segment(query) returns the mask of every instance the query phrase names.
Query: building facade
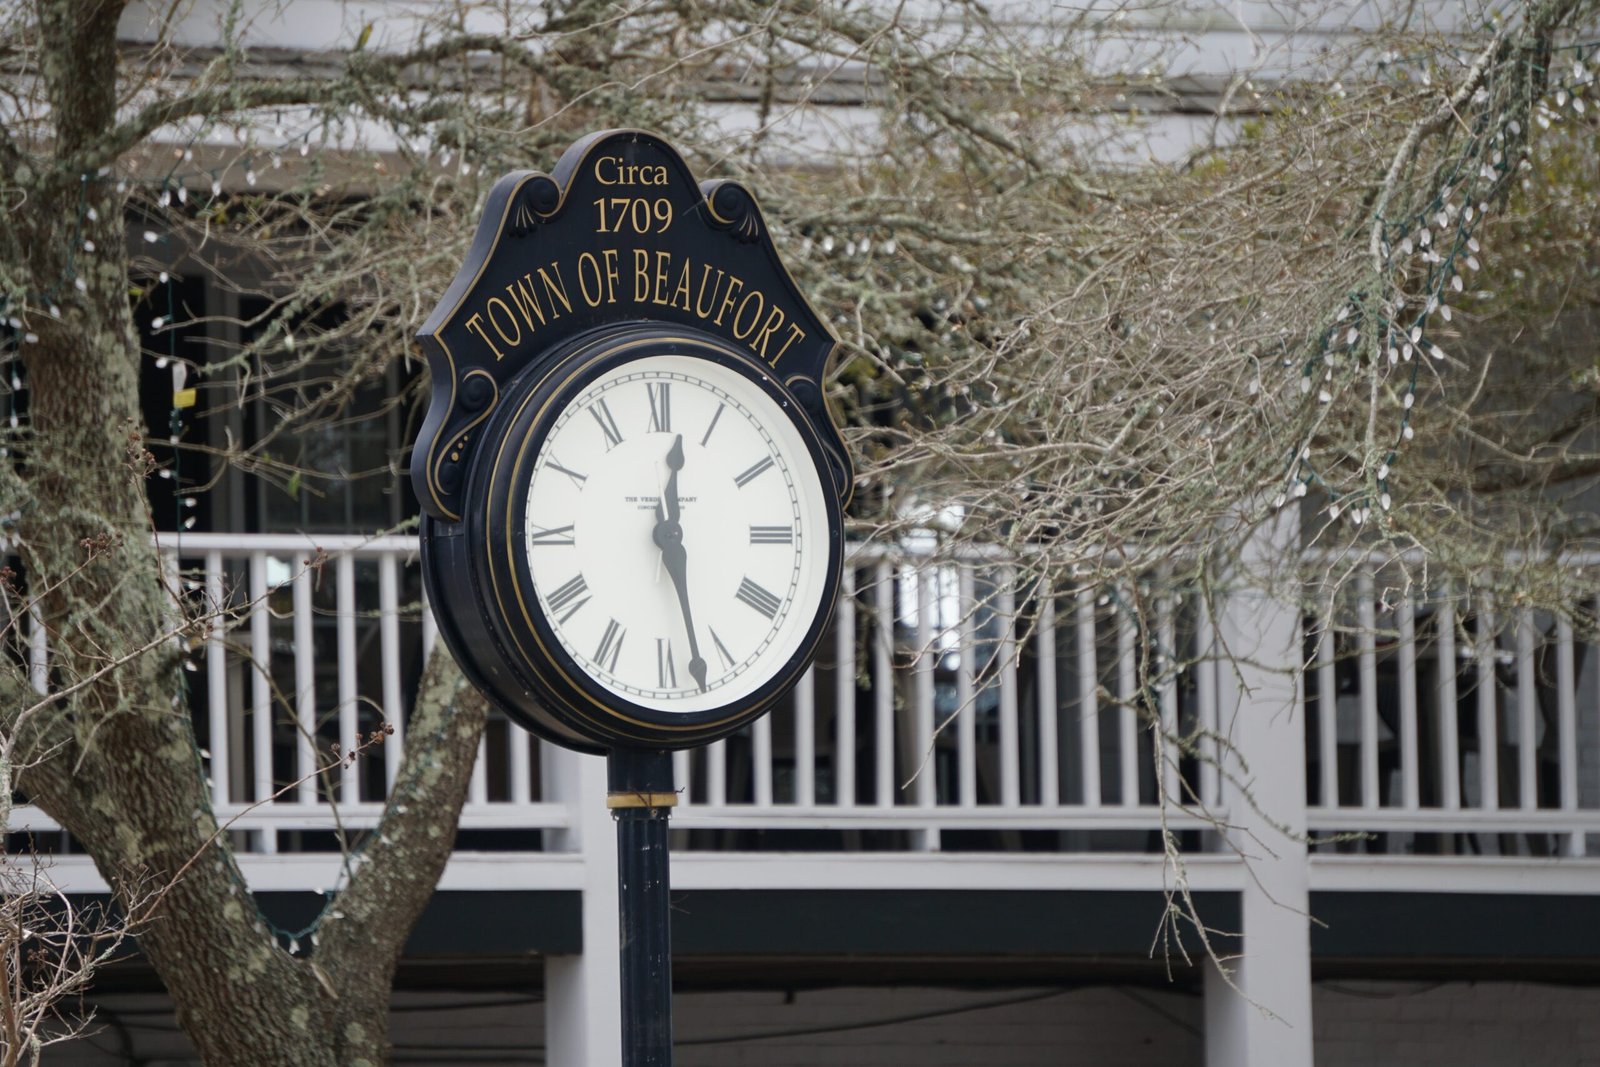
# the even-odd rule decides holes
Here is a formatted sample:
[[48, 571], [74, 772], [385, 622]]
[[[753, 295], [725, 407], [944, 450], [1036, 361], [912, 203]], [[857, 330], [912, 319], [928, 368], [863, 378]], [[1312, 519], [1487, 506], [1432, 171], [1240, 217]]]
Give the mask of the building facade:
[[[672, 868], [678, 1062], [686, 1067], [895, 1065], [1251, 1067], [1600, 1064], [1600, 657], [1563, 619], [1491, 599], [1462, 582], [1398, 585], [1390, 558], [1343, 557], [1351, 577], [1335, 604], [1261, 587], [1247, 565], [1202, 590], [1152, 575], [1049, 587], [1026, 583], [1003, 556], [942, 554], [931, 544], [853, 544], [843, 594], [815, 665], [780, 709], [729, 740], [677, 756]], [[401, 367], [363, 387], [355, 418], [286, 435], [284, 462], [322, 476], [315, 491], [230, 469], [203, 495], [195, 455], [256, 436], [280, 414], [268, 402], [175, 410], [170, 369], [151, 361], [145, 372], [146, 416], [177, 439], [149, 487], [161, 545], [182, 588], [235, 620], [189, 650], [184, 693], [209, 760], [211, 805], [229, 828], [262, 923], [301, 952], [367, 835], [379, 834], [421, 669], [436, 643], [410, 535], [383, 534], [416, 514], [401, 468], [409, 436]], [[450, 863], [401, 965], [392, 1020], [396, 1063], [617, 1064], [616, 853], [602, 761], [556, 748], [491, 717]], [[136, 964], [108, 973], [93, 996], [103, 1026], [46, 1059], [65, 1066], [194, 1062], [152, 974]], [[1184, 38], [1181, 98], [1214, 101], [1231, 57], [1256, 48], [1287, 68], [1333, 33], [1277, 22], [1271, 5], [1250, 5], [1245, 18], [1162, 24]], [[202, 363], [236, 349], [263, 308], [197, 269], [171, 283], [195, 324], [148, 334], [145, 347]], [[342, 5], [307, 3], [257, 26], [258, 46], [294, 49], [347, 30]], [[104, 891], [92, 864], [37, 810], [21, 808], [11, 821], [52, 851], [52, 877], [73, 893]], [[1142, 145], [1168, 157], [1193, 140], [1195, 122], [1175, 105], [1142, 128]], [[1301, 545], [1292, 509], [1249, 536], [1244, 563]], [[386, 721], [397, 733], [331, 777], [312, 774], [331, 744], [349, 753]], [[1142, 649], [1185, 667], [1153, 692], [1140, 689]], [[216, 30], [201, 4], [172, 32], [197, 42]], [[47, 654], [41, 637], [31, 648], [42, 684]]]
[[[1193, 593], [1161, 600], [1158, 644], [1194, 663], [1146, 709], [1132, 693], [1134, 624], [1111, 586], [1056, 590], [1022, 599], [993, 560], [948, 561], [862, 544], [848, 567], [849, 589], [816, 663], [787, 704], [737, 737], [675, 759], [682, 804], [673, 814], [674, 937], [683, 1063], [734, 1064], [780, 1054], [797, 1063], [1432, 1064], [1461, 1048], [1453, 1020], [1471, 1017], [1471, 1063], [1588, 1063], [1581, 1022], [1597, 954], [1592, 917], [1600, 830], [1600, 676], [1588, 646], [1529, 612], [1470, 622], [1481, 642], [1455, 649], [1457, 597], [1375, 602], [1372, 568], [1348, 606], [1368, 626], [1325, 641], [1318, 622], [1260, 592], [1237, 588], [1206, 611]], [[404, 708], [435, 637], [415, 587], [415, 542], [405, 537], [189, 533], [162, 537], [179, 570], [216, 597], [250, 597], [241, 625], [196, 649], [189, 693], [210, 759], [214, 809], [230, 824], [252, 892], [286, 944], [312, 940], [325, 896], [346, 870], [336, 833], [381, 833], [381, 799], [398, 763], [398, 744], [369, 750], [335, 782], [309, 780], [276, 801], [254, 803], [308, 771], [329, 742], [351, 750], [387, 709]], [[496, 716], [486, 735], [451, 863], [403, 964], [395, 1033], [406, 1062], [480, 1061], [603, 1064], [616, 1058], [616, 854], [601, 761], [543, 744]], [[136, 1004], [128, 1047], [167, 1040], [138, 1026], [160, 1002], [132, 992], [103, 999], [113, 1013]], [[53, 875], [76, 890], [103, 889], [84, 856], [56, 855]], [[1221, 739], [1214, 754], [1157, 742], [1151, 713], [1175, 736]], [[1550, 1059], [1516, 1059], [1529, 1026]], [[49, 820], [24, 810], [15, 823], [48, 832]], [[273, 693], [293, 694], [293, 720]]]

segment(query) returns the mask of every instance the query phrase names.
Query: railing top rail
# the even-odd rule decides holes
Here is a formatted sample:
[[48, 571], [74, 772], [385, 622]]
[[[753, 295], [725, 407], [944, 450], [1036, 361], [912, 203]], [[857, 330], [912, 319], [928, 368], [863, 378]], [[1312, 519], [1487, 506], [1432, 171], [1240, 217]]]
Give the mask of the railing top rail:
[[1563, 551], [1558, 553], [1534, 553], [1518, 550], [1508, 550], [1501, 555], [1498, 561], [1479, 564], [1453, 563], [1432, 558], [1422, 549], [1395, 550], [1371, 546], [1319, 547], [1315, 546], [1302, 550], [1302, 561], [1312, 564], [1333, 564], [1338, 563], [1377, 566], [1402, 564], [1412, 566], [1426, 564], [1451, 573], [1470, 573], [1505, 567], [1532, 564], [1554, 564], [1567, 569], [1600, 566], [1600, 550]]
[[[416, 534], [304, 533], [263, 533], [163, 532], [156, 535], [158, 547], [184, 555], [218, 552], [234, 558], [256, 552], [293, 553], [321, 550], [328, 553], [357, 555], [414, 554], [419, 550]], [[898, 559], [1002, 564], [1008, 560], [1036, 557], [1051, 550], [1045, 546], [952, 545], [930, 538], [888, 543], [857, 538], [846, 542], [847, 560], [859, 564]], [[1375, 566], [1428, 564], [1455, 572], [1480, 570], [1484, 567], [1448, 564], [1431, 558], [1421, 549], [1399, 550], [1360, 546], [1329, 547], [1313, 546], [1302, 550], [1301, 559], [1311, 565], [1343, 564]], [[1600, 549], [1544, 555], [1510, 550], [1501, 559], [1501, 567], [1535, 563], [1552, 563], [1567, 568], [1600, 567]], [[1123, 566], [1136, 559], [1135, 554], [1111, 551], [1097, 557], [1098, 568]]]
[[418, 550], [418, 538], [412, 534], [374, 535], [331, 533], [296, 533], [270, 534], [163, 532], [155, 538], [160, 549], [185, 556], [219, 552], [226, 556], [241, 557], [257, 552], [272, 554], [314, 552], [319, 550], [332, 554], [351, 554], [356, 555], [415, 554]]
[[[267, 533], [161, 532], [156, 535], [156, 543], [163, 550], [186, 556], [217, 552], [230, 557], [243, 557], [258, 552], [281, 554], [321, 550], [330, 554], [376, 555], [417, 553], [419, 541], [415, 534], [303, 533]], [[1009, 560], [1038, 556], [1050, 550], [1042, 546], [960, 545], [915, 539], [894, 543], [855, 539], [846, 542], [847, 561], [858, 564], [898, 559], [1001, 564]], [[1099, 554], [1098, 563], [1108, 566], [1121, 566], [1129, 558], [1121, 553], [1113, 552]]]

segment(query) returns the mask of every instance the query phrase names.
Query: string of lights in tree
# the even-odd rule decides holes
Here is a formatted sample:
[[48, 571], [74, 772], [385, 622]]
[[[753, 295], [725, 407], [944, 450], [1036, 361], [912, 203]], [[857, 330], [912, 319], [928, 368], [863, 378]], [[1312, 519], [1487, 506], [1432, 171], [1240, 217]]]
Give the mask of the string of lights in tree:
[[[1380, 218], [1388, 300], [1366, 292], [1352, 292], [1320, 336], [1316, 350], [1303, 362], [1299, 392], [1325, 406], [1335, 400], [1334, 373], [1347, 358], [1350, 370], [1343, 384], [1352, 384], [1362, 372], [1380, 373], [1381, 361], [1391, 367], [1407, 366], [1400, 396], [1401, 411], [1394, 437], [1366, 486], [1342, 490], [1314, 467], [1309, 438], [1289, 461], [1289, 487], [1273, 500], [1274, 509], [1318, 486], [1328, 494], [1327, 512], [1332, 520], [1343, 516], [1359, 527], [1376, 510], [1385, 514], [1393, 507], [1390, 478], [1406, 443], [1413, 439], [1417, 389], [1423, 365], [1443, 362], [1445, 353], [1428, 332], [1431, 320], [1452, 321], [1451, 299], [1466, 291], [1461, 270], [1479, 271], [1481, 247], [1476, 235], [1489, 212], [1503, 199], [1515, 175], [1530, 166], [1522, 121], [1485, 108], [1474, 117], [1461, 146], [1426, 203], [1394, 218]], [[1544, 130], [1561, 120], [1561, 109], [1568, 108], [1580, 116], [1586, 113], [1585, 93], [1595, 81], [1585, 62], [1595, 54], [1595, 42], [1569, 44], [1555, 51], [1571, 54], [1570, 63], [1539, 100], [1530, 102], [1529, 115]], [[1408, 300], [1400, 290], [1401, 279], [1422, 264], [1421, 297]], [[1476, 105], [1490, 101], [1489, 91], [1480, 85], [1471, 100]], [[1370, 362], [1364, 367], [1357, 354], [1365, 353]]]
[[[254, 189], [259, 179], [255, 149], [213, 168], [191, 167], [197, 146], [210, 130], [211, 124], [196, 128], [185, 146], [172, 148], [174, 164], [166, 173], [152, 177], [124, 174], [113, 177], [111, 167], [80, 176], [78, 204], [60, 276], [30, 293], [0, 294], [0, 321], [6, 328], [0, 336], [0, 363], [9, 371], [8, 422], [14, 432], [21, 423], [18, 398], [25, 385], [20, 346], [39, 341], [36, 333], [26, 328], [30, 310], [61, 318], [61, 302], [70, 288], [85, 294], [88, 286], [80, 273], [83, 258], [97, 253], [94, 242], [84, 236], [85, 223], [99, 221], [98, 210], [88, 202], [92, 182], [115, 179], [118, 194], [127, 194], [132, 205], [143, 201], [145, 215], [154, 218], [173, 210], [194, 213], [210, 212], [239, 196], [239, 189], [225, 190], [230, 172], [242, 172], [244, 189]], [[188, 386], [189, 364], [177, 354], [179, 308], [172, 223], [142, 230], [142, 242], [158, 251], [162, 267], [156, 275], [157, 292], [143, 294], [156, 314], [147, 322], [152, 333], [167, 340], [164, 353], [150, 353], [157, 370], [170, 370], [173, 378], [167, 429], [173, 460], [157, 469], [157, 477], [174, 482], [174, 555], [182, 557], [182, 533], [196, 524], [197, 499], [183, 482], [181, 437], [184, 411], [196, 403], [196, 390]], [[230, 893], [249, 901], [255, 912], [255, 928], [272, 937], [293, 955], [316, 943], [318, 930], [334, 906], [340, 886], [322, 891], [322, 905], [308, 923], [295, 929], [278, 925], [261, 909], [229, 849], [219, 835], [215, 865], [231, 880]], [[286, 152], [308, 157], [315, 135], [327, 132], [325, 123], [317, 122], [290, 136], [280, 126], [272, 131], [281, 144], [261, 155], [274, 170], [281, 167]], [[368, 842], [382, 837], [392, 810], [386, 807], [380, 822], [345, 852], [340, 870], [340, 884], [348, 883]], [[212, 804], [213, 783], [206, 762], [214, 756], [196, 745], [197, 772], [205, 783], [202, 816], [223, 825]], [[199, 669], [192, 653], [205, 642], [201, 638], [186, 648], [174, 696], [175, 707], [185, 705], [189, 694], [188, 675]], [[204, 582], [193, 575], [182, 577], [183, 589], [190, 594], [202, 589]], [[226, 609], [223, 604], [204, 604], [200, 610], [217, 615]], [[462, 158], [461, 173], [470, 174], [473, 166]], [[448, 167], [452, 154], [446, 149], [440, 162]], [[0, 457], [10, 451], [0, 444]]]
[[[125, 174], [115, 177], [117, 191], [133, 205], [142, 200], [148, 216], [158, 217], [172, 210], [204, 214], [238, 198], [241, 190], [227, 180], [230, 172], [242, 172], [244, 190], [256, 188], [259, 177], [257, 165], [261, 158], [275, 171], [289, 152], [308, 158], [314, 137], [328, 138], [328, 123], [318, 119], [291, 135], [280, 124], [272, 131], [279, 145], [270, 151], [245, 146], [234, 159], [215, 167], [184, 167], [194, 162], [196, 147], [216, 125], [212, 122], [196, 127], [185, 145], [172, 148], [174, 164], [166, 173], [153, 177]], [[158, 370], [171, 368], [173, 383], [167, 430], [174, 460], [157, 474], [174, 482], [175, 555], [182, 556], [182, 532], [195, 526], [198, 500], [183, 485], [181, 463], [182, 411], [196, 403], [195, 389], [186, 387], [190, 365], [176, 354], [178, 304], [172, 236], [176, 226], [170, 223], [141, 231], [143, 243], [160, 248], [164, 265], [156, 276], [163, 311], [148, 320], [152, 332], [167, 339], [166, 353], [153, 356]], [[98, 221], [98, 210], [88, 202], [91, 182], [112, 179], [112, 167], [81, 175], [78, 207], [61, 275], [35, 291], [0, 295], [0, 314], [10, 313], [0, 359], [9, 363], [12, 371], [9, 420], [12, 428], [18, 427], [17, 395], [22, 388], [21, 363], [15, 358], [21, 344], [38, 342], [37, 334], [24, 328], [31, 307], [61, 318], [60, 302], [69, 287], [85, 294], [88, 286], [79, 273], [80, 257], [95, 254], [95, 244], [83, 236], [85, 221]], [[332, 910], [342, 886], [350, 880], [369, 841], [383, 839], [395, 808], [391, 803], [372, 829], [359, 837], [342, 857], [338, 885], [322, 891], [322, 905], [308, 923], [295, 929], [278, 925], [262, 910], [220, 834], [217, 843], [216, 869], [230, 878], [230, 892], [251, 902], [257, 930], [270, 935], [293, 955], [315, 945], [320, 926]], [[205, 783], [203, 807], [195, 816], [223, 825], [212, 804], [213, 781], [205, 762], [214, 756], [196, 745], [197, 772]], [[437, 160], [441, 167], [454, 167], [463, 178], [478, 169], [463, 146], [456, 150], [440, 145]], [[199, 669], [192, 656], [196, 643], [187, 649], [174, 700], [181, 707], [188, 695], [187, 675]], [[185, 591], [192, 593], [203, 588], [203, 581], [191, 576], [182, 579]], [[217, 615], [225, 610], [224, 604], [207, 604], [201, 609]], [[291, 347], [294, 339], [284, 330], [283, 342]]]

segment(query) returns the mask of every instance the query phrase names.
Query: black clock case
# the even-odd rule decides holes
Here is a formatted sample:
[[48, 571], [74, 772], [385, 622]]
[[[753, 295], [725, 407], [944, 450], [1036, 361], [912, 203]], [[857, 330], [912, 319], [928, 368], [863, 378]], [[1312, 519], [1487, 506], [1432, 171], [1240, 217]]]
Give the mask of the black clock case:
[[[601, 327], [571, 340], [514, 378], [486, 427], [468, 474], [464, 499], [473, 502], [459, 523], [421, 516], [421, 563], [425, 585], [442, 637], [468, 679], [512, 720], [545, 739], [569, 748], [600, 754], [617, 747], [684, 748], [700, 746], [732, 733], [766, 712], [792, 689], [810, 661], [834, 608], [843, 567], [842, 503], [849, 495], [805, 405], [764, 366], [710, 334], [683, 326], [639, 322]], [[526, 491], [535, 458], [557, 415], [589, 382], [622, 363], [663, 353], [703, 358], [733, 369], [766, 391], [793, 421], [822, 479], [827, 520], [825, 585], [819, 606], [796, 652], [766, 684], [733, 706], [694, 713], [664, 712], [640, 706], [595, 684], [565, 653], [538, 605], [524, 550], [506, 540], [525, 527]]]

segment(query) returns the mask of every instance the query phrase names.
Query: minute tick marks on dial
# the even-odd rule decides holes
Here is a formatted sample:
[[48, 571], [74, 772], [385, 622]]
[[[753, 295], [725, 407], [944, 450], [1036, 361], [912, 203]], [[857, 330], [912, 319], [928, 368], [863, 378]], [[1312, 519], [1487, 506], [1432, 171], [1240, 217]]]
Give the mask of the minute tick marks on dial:
[[743, 488], [752, 481], [766, 471], [774, 466], [774, 460], [768, 455], [734, 478], [735, 482], [739, 488]]

